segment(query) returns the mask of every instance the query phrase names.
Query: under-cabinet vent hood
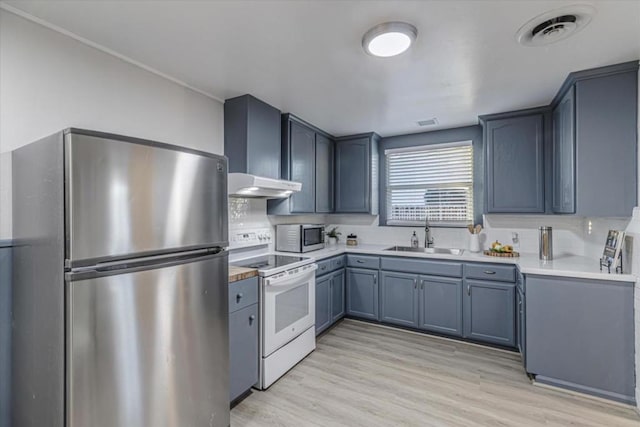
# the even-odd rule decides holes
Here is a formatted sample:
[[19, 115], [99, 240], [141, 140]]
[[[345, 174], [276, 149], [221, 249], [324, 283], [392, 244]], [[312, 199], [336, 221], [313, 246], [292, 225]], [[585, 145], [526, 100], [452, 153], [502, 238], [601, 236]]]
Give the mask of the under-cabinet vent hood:
[[301, 183], [291, 181], [281, 180], [263, 177], [242, 173], [228, 173], [228, 193], [230, 197], [255, 198], [272, 199], [285, 198], [289, 197], [292, 193], [300, 191], [302, 187]]

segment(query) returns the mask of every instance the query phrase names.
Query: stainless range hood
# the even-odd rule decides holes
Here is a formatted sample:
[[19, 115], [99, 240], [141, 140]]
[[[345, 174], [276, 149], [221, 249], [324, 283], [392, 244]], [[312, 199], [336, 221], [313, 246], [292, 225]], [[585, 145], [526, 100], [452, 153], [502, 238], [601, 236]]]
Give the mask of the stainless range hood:
[[255, 198], [270, 199], [275, 199], [288, 198], [292, 193], [301, 191], [302, 184], [297, 182], [262, 177], [244, 173], [228, 173], [228, 193], [229, 197]]

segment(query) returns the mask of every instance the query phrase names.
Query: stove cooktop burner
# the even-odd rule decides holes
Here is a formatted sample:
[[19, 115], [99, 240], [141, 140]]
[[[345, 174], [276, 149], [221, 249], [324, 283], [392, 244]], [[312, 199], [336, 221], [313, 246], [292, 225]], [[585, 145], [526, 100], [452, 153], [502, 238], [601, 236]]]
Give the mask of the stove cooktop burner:
[[251, 258], [231, 263], [234, 265], [241, 267], [264, 269], [270, 269], [284, 267], [284, 266], [298, 262], [307, 260], [307, 257], [301, 257], [277, 255], [266, 255], [268, 256], [263, 256]]

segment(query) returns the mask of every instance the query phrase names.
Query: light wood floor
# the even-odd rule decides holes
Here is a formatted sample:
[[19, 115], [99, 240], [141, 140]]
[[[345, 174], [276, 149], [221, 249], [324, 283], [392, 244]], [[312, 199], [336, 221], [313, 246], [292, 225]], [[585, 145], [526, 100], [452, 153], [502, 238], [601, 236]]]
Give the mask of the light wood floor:
[[521, 368], [520, 355], [397, 330], [392, 330], [352, 320], [346, 320], [318, 339], [316, 350], [265, 392], [255, 391], [231, 411], [232, 427], [271, 426], [509, 426], [541, 425], [550, 426], [640, 426], [640, 418], [632, 408], [532, 385]]

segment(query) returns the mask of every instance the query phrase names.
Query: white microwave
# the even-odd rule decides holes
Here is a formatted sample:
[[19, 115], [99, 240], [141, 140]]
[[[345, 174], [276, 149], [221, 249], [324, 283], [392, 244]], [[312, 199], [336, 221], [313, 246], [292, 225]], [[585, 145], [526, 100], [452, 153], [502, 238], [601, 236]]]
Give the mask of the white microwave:
[[324, 248], [324, 243], [325, 229], [324, 225], [316, 224], [286, 224], [282, 225], [276, 225], [276, 251], [303, 253]]

